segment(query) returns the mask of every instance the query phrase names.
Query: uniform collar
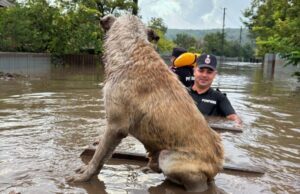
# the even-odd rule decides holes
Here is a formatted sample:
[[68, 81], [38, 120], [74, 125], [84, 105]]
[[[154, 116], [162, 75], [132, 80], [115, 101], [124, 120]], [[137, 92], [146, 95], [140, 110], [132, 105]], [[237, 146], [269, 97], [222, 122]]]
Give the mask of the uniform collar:
[[206, 94], [212, 91], [213, 89], [211, 87], [206, 91], [205, 92], [200, 94], [195, 90], [194, 90], [192, 86], [191, 85], [190, 90], [194, 93], [195, 93], [199, 95]]

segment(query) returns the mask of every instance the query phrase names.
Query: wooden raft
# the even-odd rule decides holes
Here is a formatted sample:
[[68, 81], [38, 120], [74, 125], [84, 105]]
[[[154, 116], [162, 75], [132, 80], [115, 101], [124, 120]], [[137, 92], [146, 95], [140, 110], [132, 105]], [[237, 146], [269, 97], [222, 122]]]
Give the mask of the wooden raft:
[[[223, 173], [226, 173], [238, 175], [256, 175], [260, 176], [264, 174], [266, 172], [262, 169], [254, 166], [239, 166], [231, 164], [224, 164], [223, 169]], [[119, 152], [117, 151], [113, 153], [112, 158], [113, 159], [124, 160], [124, 163], [126, 163], [126, 160], [129, 161], [143, 162], [146, 165], [148, 161], [146, 154], [139, 153], [123, 152]], [[82, 152], [80, 156], [83, 157], [87, 157], [92, 158], [95, 152], [96, 148], [96, 146], [92, 145], [90, 145]]]

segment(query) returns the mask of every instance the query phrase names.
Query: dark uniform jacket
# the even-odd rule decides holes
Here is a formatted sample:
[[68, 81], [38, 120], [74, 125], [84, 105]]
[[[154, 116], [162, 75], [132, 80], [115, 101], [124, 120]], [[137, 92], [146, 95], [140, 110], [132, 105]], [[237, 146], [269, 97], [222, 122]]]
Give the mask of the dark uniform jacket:
[[189, 87], [193, 85], [194, 81], [193, 71], [193, 67], [191, 66], [186, 66], [182, 67], [172, 68], [172, 71], [177, 74], [178, 77], [181, 82], [187, 87]]
[[196, 103], [198, 108], [201, 112], [203, 115], [210, 116], [220, 116], [225, 117], [231, 114], [235, 114], [235, 111], [232, 106], [226, 95], [219, 91], [217, 91], [211, 88], [203, 94], [199, 94], [190, 87], [189, 86], [188, 90], [190, 94]]

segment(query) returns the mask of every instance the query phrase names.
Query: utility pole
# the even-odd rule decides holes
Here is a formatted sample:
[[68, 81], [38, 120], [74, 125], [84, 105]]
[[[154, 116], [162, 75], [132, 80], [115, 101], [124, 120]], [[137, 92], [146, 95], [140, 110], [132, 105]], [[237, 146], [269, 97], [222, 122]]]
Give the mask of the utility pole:
[[241, 25], [240, 31], [240, 35], [239, 42], [241, 46], [242, 40], [242, 27]]
[[222, 35], [222, 40], [221, 47], [222, 53], [221, 60], [223, 63], [224, 51], [224, 45], [225, 33], [224, 29], [225, 31], [225, 16], [226, 8], [224, 8], [223, 15], [223, 20]]
[[242, 51], [241, 47], [242, 49], [242, 27], [241, 25], [240, 32], [239, 42], [239, 46], [240, 50], [239, 48], [239, 55], [241, 61], [242, 55], [241, 57]]

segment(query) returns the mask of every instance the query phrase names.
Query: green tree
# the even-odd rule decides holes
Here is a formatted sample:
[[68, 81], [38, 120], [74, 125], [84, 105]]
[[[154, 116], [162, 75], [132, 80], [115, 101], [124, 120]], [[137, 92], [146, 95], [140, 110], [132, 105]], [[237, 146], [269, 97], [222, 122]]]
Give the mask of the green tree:
[[167, 52], [171, 52], [171, 51], [175, 46], [175, 45], [172, 40], [167, 39], [163, 33], [164, 32], [158, 31], [160, 30], [155, 30], [158, 35], [160, 38], [158, 44], [158, 52], [163, 53]]
[[29, 25], [28, 27], [31, 33], [27, 34], [29, 41], [27, 40], [24, 45], [26, 48], [25, 50], [37, 52], [50, 52], [49, 45], [52, 39], [55, 34], [53, 30], [53, 23], [56, 18], [54, 18], [60, 14], [58, 8], [50, 6], [46, 0], [30, 0], [24, 5], [26, 6], [22, 8], [26, 15], [25, 17]]
[[[27, 42], [28, 37], [27, 34], [30, 34], [29, 25], [29, 21], [25, 19], [26, 14], [25, 13], [22, 9], [20, 9], [19, 5], [16, 5], [16, 6], [12, 8], [0, 9], [0, 44], [0, 50], [3, 51], [22, 51], [23, 46], [22, 42]], [[24, 18], [21, 22], [20, 18]]]
[[29, 1], [22, 4], [16, 4], [15, 6], [5, 9], [1, 10], [0, 17], [1, 17], [0, 24], [0, 35], [2, 42], [0, 49], [7, 51], [17, 51], [38, 52], [42, 52], [47, 51], [49, 43], [51, 39], [53, 16], [55, 13], [59, 13], [58, 9], [50, 6], [48, 4], [45, 0], [37, 0], [35, 1]]
[[134, 13], [134, 14], [138, 12], [138, 0], [57, 0], [60, 4], [63, 7], [69, 10], [76, 10], [78, 6], [85, 7], [87, 8], [85, 9], [93, 9], [97, 11], [97, 15], [98, 17], [102, 17], [109, 14], [113, 14], [117, 16], [121, 14], [121, 12], [126, 11], [128, 11]]
[[[218, 32], [214, 33], [210, 33], [206, 35], [205, 34], [204, 41], [204, 49], [203, 47], [204, 52], [208, 53], [212, 53], [212, 54], [220, 56], [223, 55], [222, 50], [221, 42], [222, 38], [222, 33]], [[226, 39], [225, 41], [224, 39], [224, 45], [228, 44], [227, 43]]]
[[251, 43], [247, 43], [243, 45], [242, 45], [241, 49], [240, 53], [241, 51], [241, 57], [242, 57], [246, 60], [248, 60], [254, 57], [255, 56], [254, 47]]
[[162, 18], [151, 18], [151, 19], [148, 23], [148, 27], [154, 30], [160, 38], [158, 44], [158, 51], [163, 53], [164, 52], [170, 52], [173, 48], [175, 45], [172, 41], [166, 38], [165, 34], [167, 30], [167, 26], [164, 23]]
[[296, 65], [300, 60], [300, 36], [299, 32], [300, 26], [300, 0], [252, 0], [251, 6], [244, 11], [244, 16], [249, 20], [244, 22], [250, 30], [251, 34], [256, 38], [257, 50], [257, 56], [264, 56], [264, 54], [268, 52], [279, 53], [288, 59], [289, 63]]
[[138, 0], [113, 0], [109, 1], [89, 0], [62, 0], [52, 1], [51, 6], [47, 0], [25, 0], [15, 6], [3, 9], [0, 9], [0, 51], [7, 51], [40, 52], [50, 52], [58, 55], [63, 54], [84, 52], [92, 50], [97, 53], [101, 52], [103, 34], [99, 26], [99, 16], [103, 16], [111, 13], [117, 15], [125, 11], [129, 11], [137, 13], [138, 9], [137, 4]]
[[[136, 0], [113, 0], [109, 1], [89, 0], [58, 0], [61, 10], [64, 10], [63, 20], [59, 20], [56, 24], [56, 28], [58, 32], [61, 32], [65, 36], [60, 36], [55, 38], [52, 43], [52, 47], [59, 53], [80, 53], [92, 50], [97, 53], [101, 52], [102, 48], [103, 33], [99, 27], [99, 18], [109, 14], [120, 15], [121, 12], [126, 11], [130, 11], [136, 15], [138, 11], [137, 3], [139, 2]], [[64, 23], [64, 29], [61, 28], [62, 23]], [[63, 30], [67, 28], [67, 31]], [[65, 44], [60, 44], [63, 42]]]
[[101, 52], [102, 48], [102, 32], [100, 29], [98, 20], [95, 16], [95, 11], [92, 9], [88, 9], [84, 6], [79, 5], [76, 10], [68, 10], [63, 14], [58, 17], [53, 24], [54, 33], [59, 35], [52, 38], [51, 45], [51, 51], [58, 54], [60, 53], [64, 54], [79, 53], [91, 51], [97, 53]]
[[225, 39], [224, 42], [224, 52], [223, 54], [222, 47], [222, 33], [218, 32], [214, 33], [210, 33], [204, 36], [204, 44], [203, 48], [204, 52], [209, 53], [211, 53], [215, 55], [222, 56], [224, 53], [224, 56], [229, 57], [242, 57], [247, 60], [253, 57], [254, 55], [254, 45], [247, 43], [243, 45], [241, 45], [239, 41], [230, 41]]
[[162, 18], [156, 18], [152, 17], [148, 23], [148, 27], [149, 27], [154, 30], [158, 30], [164, 34], [167, 32], [167, 27], [164, 23]]
[[242, 54], [241, 51], [241, 46], [238, 41], [226, 41], [226, 43], [224, 47], [225, 47], [224, 50], [224, 56], [229, 57], [238, 57]]
[[196, 38], [185, 33], [178, 33], [180, 34], [176, 34], [176, 39], [175, 37], [174, 42], [177, 46], [182, 47], [187, 49], [191, 47], [195, 47], [196, 43]]

